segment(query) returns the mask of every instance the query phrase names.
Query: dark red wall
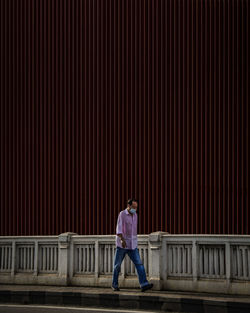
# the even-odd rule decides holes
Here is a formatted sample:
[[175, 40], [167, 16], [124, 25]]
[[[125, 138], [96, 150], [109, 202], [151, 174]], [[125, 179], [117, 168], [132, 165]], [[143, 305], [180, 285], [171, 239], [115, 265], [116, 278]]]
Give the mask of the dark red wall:
[[250, 234], [249, 221], [249, 58], [249, 0], [204, 1], [147, 0], [63, 0], [30, 1], [2, 0], [0, 4], [1, 102], [1, 137], [0, 235], [48, 235], [71, 231], [80, 234], [111, 234], [115, 232], [116, 221], [119, 211], [125, 208], [127, 198], [134, 195], [139, 201], [139, 234], [160, 230], [175, 233], [217, 233]]

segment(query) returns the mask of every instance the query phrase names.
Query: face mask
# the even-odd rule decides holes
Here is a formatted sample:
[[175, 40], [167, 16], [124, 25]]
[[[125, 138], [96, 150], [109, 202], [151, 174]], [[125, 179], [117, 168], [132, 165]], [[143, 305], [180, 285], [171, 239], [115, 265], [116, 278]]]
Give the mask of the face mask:
[[135, 212], [136, 214], [136, 210], [133, 208], [131, 208], [130, 211], [130, 213], [134, 214]]

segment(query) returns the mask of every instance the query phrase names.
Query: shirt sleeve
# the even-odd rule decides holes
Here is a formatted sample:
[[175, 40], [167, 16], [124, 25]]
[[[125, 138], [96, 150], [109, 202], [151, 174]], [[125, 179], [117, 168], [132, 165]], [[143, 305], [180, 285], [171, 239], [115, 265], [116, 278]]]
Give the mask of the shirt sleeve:
[[119, 234], [123, 234], [122, 225], [122, 219], [121, 212], [118, 217], [116, 229], [116, 234], [118, 235]]

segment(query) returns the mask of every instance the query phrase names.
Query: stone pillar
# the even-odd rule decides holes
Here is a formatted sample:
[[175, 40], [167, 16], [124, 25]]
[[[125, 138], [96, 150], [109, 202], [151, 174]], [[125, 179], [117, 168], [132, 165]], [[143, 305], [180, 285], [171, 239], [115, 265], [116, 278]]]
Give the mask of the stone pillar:
[[163, 232], [159, 231], [160, 232], [154, 232], [150, 234], [149, 235], [149, 278], [150, 282], [154, 284], [153, 290], [162, 290], [163, 286], [162, 261], [163, 263], [162, 246], [162, 237], [164, 234], [168, 234], [167, 232]]
[[99, 243], [97, 239], [95, 242], [95, 278], [98, 278], [99, 276]]
[[227, 242], [225, 244], [225, 254], [226, 266], [225, 270], [226, 276], [226, 281], [227, 291], [229, 294], [231, 287], [232, 289], [231, 278], [231, 270], [232, 272], [231, 265], [232, 262], [231, 257], [231, 249], [230, 244], [231, 243]]
[[192, 242], [192, 259], [193, 281], [193, 289], [196, 290], [197, 290], [198, 286], [197, 284], [198, 282], [198, 256], [198, 248], [199, 248], [197, 243], [195, 238]]
[[36, 276], [38, 276], [38, 254], [39, 250], [38, 252], [39, 246], [38, 247], [38, 242], [36, 239], [34, 249], [34, 271], [33, 275]]
[[15, 239], [12, 243], [12, 258], [11, 273], [11, 277], [14, 277], [16, 269], [16, 246]]
[[64, 285], [69, 285], [70, 281], [69, 277], [69, 273], [70, 267], [69, 269], [70, 263], [70, 248], [71, 236], [73, 235], [77, 235], [76, 233], [68, 232], [64, 233], [63, 233], [58, 236], [59, 243], [58, 260], [58, 268], [59, 276], [61, 279], [61, 283]]

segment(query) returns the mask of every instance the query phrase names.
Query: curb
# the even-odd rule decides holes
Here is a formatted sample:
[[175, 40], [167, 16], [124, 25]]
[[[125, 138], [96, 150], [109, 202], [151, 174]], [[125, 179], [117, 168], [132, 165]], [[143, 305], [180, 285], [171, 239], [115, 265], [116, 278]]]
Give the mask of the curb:
[[69, 305], [90, 307], [120, 308], [146, 310], [144, 311], [151, 310], [162, 312], [169, 312], [173, 311], [184, 312], [213, 313], [250, 313], [250, 303], [238, 301], [227, 301], [219, 299], [213, 300], [187, 298], [187, 296], [178, 298], [175, 297], [167, 298], [163, 296], [143, 295], [112, 294], [106, 293], [93, 294], [93, 293], [70, 292], [52, 291], [33, 291], [11, 290], [0, 290], [0, 303], [24, 304]]

